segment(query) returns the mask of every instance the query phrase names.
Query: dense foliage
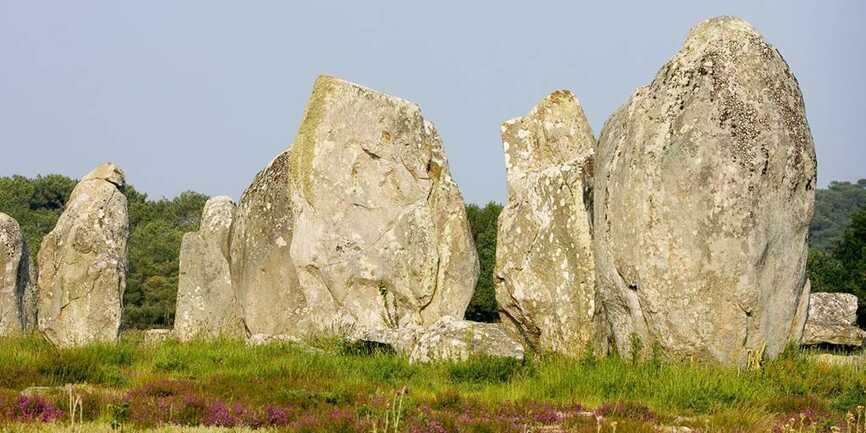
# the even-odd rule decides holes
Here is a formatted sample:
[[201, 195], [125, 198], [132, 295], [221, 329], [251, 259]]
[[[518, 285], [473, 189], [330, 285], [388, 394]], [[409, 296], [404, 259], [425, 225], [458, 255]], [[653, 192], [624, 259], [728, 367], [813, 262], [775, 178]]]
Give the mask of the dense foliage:
[[845, 182], [831, 182], [828, 188], [816, 190], [816, 199], [815, 214], [810, 229], [810, 247], [829, 252], [842, 237], [846, 227], [848, 227], [851, 215], [866, 205], [866, 179], [862, 179], [855, 183]]
[[[202, 209], [207, 197], [199, 193], [185, 192], [172, 199], [148, 200], [147, 195], [137, 191], [131, 186], [126, 186], [125, 191], [128, 201], [130, 224], [128, 276], [127, 287], [124, 297], [124, 310], [123, 323], [125, 327], [140, 328], [172, 326], [177, 288], [178, 258], [181, 238], [185, 232], [197, 229]], [[16, 219], [21, 227], [31, 258], [35, 258], [42, 239], [55, 225], [71, 192], [77, 181], [61, 175], [47, 175], [30, 179], [20, 176], [0, 177], [0, 210]]]
[[495, 296], [494, 279], [496, 251], [497, 220], [503, 206], [494, 202], [490, 202], [482, 208], [474, 204], [466, 205], [467, 214], [478, 254], [480, 266], [479, 279], [472, 299], [466, 313], [466, 318], [470, 320], [489, 322], [499, 321]]

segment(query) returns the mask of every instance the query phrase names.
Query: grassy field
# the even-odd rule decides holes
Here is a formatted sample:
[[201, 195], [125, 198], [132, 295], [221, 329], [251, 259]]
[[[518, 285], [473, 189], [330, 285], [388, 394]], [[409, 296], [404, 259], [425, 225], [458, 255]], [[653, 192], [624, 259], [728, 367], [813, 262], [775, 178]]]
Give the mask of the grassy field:
[[786, 432], [857, 431], [866, 432], [866, 419], [861, 405], [866, 404], [866, 367], [863, 362], [839, 367], [814, 361], [808, 352], [793, 350], [751, 371], [702, 363], [664, 360], [662, 355], [646, 360], [586, 355], [576, 359], [537, 354], [524, 362], [484, 358], [429, 365], [411, 365], [400, 356], [326, 339], [310, 342], [309, 346], [274, 344], [252, 347], [236, 341], [167, 342], [149, 347], [133, 336], [116, 345], [94, 345], [82, 348], [57, 350], [36, 336], [0, 338], [0, 432], [119, 431], [202, 432], [240, 431], [468, 433], [531, 432], [652, 432], [664, 427], [685, 426], [701, 432]]

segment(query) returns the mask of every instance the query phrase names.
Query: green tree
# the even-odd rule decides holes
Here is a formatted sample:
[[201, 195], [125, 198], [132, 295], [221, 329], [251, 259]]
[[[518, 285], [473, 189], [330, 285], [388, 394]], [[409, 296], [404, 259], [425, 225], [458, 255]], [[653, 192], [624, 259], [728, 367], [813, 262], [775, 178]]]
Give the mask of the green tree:
[[0, 211], [8, 214], [17, 220], [21, 229], [31, 257], [34, 261], [43, 237], [55, 226], [58, 219], [61, 214], [67, 198], [76, 184], [76, 180], [60, 175], [47, 175], [30, 179], [22, 176], [0, 177]]
[[467, 214], [480, 262], [480, 271], [478, 283], [465, 315], [466, 319], [485, 322], [495, 322], [499, 320], [497, 304], [495, 297], [494, 275], [496, 254], [497, 220], [503, 206], [494, 202], [490, 202], [482, 208], [474, 204], [466, 205]]
[[816, 190], [816, 199], [815, 214], [810, 227], [810, 246], [825, 251], [830, 251], [842, 237], [846, 228], [849, 224], [851, 215], [866, 205], [866, 179], [862, 179], [855, 183], [845, 182], [831, 182], [828, 188]]
[[851, 216], [849, 226], [845, 229], [841, 239], [837, 241], [830, 253], [818, 250], [810, 251], [808, 271], [814, 292], [840, 292], [851, 293], [857, 296], [859, 304], [858, 313], [858, 321], [861, 326], [866, 326], [866, 205]]

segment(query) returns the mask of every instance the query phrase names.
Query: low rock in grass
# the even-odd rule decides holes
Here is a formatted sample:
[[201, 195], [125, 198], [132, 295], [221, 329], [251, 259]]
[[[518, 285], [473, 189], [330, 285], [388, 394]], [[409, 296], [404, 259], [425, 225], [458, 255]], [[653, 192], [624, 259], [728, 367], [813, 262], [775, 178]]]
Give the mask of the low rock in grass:
[[866, 339], [866, 332], [856, 326], [856, 314], [858, 307], [857, 297], [853, 294], [843, 293], [814, 293], [810, 295], [808, 314], [801, 344], [806, 345], [826, 344], [861, 347]]
[[429, 326], [406, 326], [399, 328], [376, 329], [356, 331], [349, 339], [353, 341], [365, 341], [388, 345], [397, 353], [408, 356], [411, 363], [420, 363], [443, 360], [464, 360], [474, 356], [508, 357], [520, 360], [524, 359], [524, 348], [521, 343], [512, 338], [498, 323], [483, 323], [457, 319], [446, 315]]
[[423, 331], [409, 356], [410, 362], [427, 362], [441, 360], [465, 360], [472, 356], [479, 355], [512, 358], [520, 360], [524, 359], [524, 349], [522, 345], [508, 335], [500, 325], [491, 323], [481, 323], [444, 317]]

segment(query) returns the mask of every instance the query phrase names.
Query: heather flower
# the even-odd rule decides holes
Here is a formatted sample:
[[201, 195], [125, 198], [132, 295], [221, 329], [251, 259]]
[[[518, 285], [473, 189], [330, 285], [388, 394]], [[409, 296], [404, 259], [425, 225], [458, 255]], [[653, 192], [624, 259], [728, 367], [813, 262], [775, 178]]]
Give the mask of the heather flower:
[[37, 396], [19, 396], [16, 402], [15, 414], [14, 418], [19, 421], [28, 422], [35, 421], [48, 422], [52, 422], [63, 417], [63, 411], [58, 408], [44, 398]]
[[223, 402], [215, 402], [209, 406], [203, 424], [210, 426], [229, 427], [234, 427], [237, 423], [237, 419]]
[[289, 421], [289, 417], [287, 411], [281, 408], [276, 407], [272, 406], [268, 406], [265, 411], [266, 418], [266, 422], [268, 426], [280, 427], [288, 425]]
[[412, 429], [411, 433], [448, 433], [447, 429], [439, 422], [435, 420], [429, 420], [425, 428], [417, 427]]

